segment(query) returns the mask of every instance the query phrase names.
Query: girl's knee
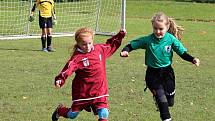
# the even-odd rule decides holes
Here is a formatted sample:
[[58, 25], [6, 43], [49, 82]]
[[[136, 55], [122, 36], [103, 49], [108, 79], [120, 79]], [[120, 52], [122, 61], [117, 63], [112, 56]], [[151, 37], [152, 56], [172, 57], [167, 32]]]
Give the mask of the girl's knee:
[[108, 119], [109, 114], [109, 110], [106, 108], [102, 108], [97, 110], [99, 118], [100, 119]]
[[68, 118], [73, 119], [74, 119], [78, 116], [79, 112], [75, 112], [69, 111], [67, 114]]
[[174, 95], [172, 96], [168, 96], [167, 98], [169, 106], [169, 107], [173, 107], [174, 103]]

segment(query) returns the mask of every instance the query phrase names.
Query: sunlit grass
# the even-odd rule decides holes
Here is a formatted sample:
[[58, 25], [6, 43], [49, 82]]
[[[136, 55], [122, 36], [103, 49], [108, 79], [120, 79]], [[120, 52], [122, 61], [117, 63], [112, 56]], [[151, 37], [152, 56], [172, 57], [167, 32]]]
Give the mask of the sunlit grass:
[[[129, 2], [127, 4], [127, 11], [126, 26], [128, 33], [120, 48], [107, 62], [107, 77], [109, 81], [110, 121], [159, 121], [159, 112], [157, 112], [149, 89], [144, 93], [145, 84], [144, 80], [145, 76], [144, 54], [144, 50], [138, 50], [131, 53], [129, 58], [119, 58], [120, 49], [132, 39], [137, 36], [150, 34], [152, 30], [150, 20], [154, 13], [158, 11], [162, 11], [175, 18], [187, 18], [183, 20], [177, 20], [177, 23], [183, 26], [185, 30], [182, 42], [188, 48], [188, 52], [201, 60], [201, 64], [198, 68], [188, 62], [182, 60], [175, 53], [173, 66], [175, 71], [176, 79], [176, 100], [175, 105], [171, 110], [172, 116], [175, 121], [213, 121], [215, 118], [214, 114], [215, 110], [214, 102], [215, 98], [214, 94], [215, 66], [214, 38], [215, 38], [214, 30], [215, 22], [186, 21], [186, 19], [195, 18], [207, 20], [214, 19], [214, 11], [204, 13], [206, 17], [203, 17], [201, 11], [211, 11], [213, 4], [173, 3], [163, 2]], [[68, 47], [75, 43], [73, 37], [53, 38], [54, 48], [58, 51], [53, 53], [44, 53], [40, 51], [40, 39], [32, 39], [8, 41], [0, 41], [0, 61], [1, 65], [0, 72], [0, 121], [49, 121], [53, 111], [59, 103], [63, 103], [68, 106], [72, 105], [70, 96], [71, 88], [71, 80], [73, 76], [68, 79], [64, 87], [60, 89], [53, 88], [53, 82], [54, 78], [62, 68], [69, 57]], [[75, 121], [96, 121], [96, 117], [91, 113], [83, 111]], [[101, 43], [105, 42], [108, 36], [95, 36], [95, 43]], [[188, 14], [184, 15], [185, 6], [190, 6], [193, 8], [188, 10]], [[66, 119], [62, 119], [59, 121], [66, 121]]]

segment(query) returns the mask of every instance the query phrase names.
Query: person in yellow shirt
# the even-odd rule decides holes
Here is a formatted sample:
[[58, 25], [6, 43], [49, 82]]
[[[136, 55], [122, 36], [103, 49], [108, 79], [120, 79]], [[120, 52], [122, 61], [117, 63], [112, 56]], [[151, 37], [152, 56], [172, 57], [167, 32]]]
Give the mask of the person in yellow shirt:
[[[52, 45], [52, 28], [55, 23], [56, 25], [56, 16], [55, 12], [54, 1], [52, 0], [36, 0], [35, 4], [34, 4], [30, 15], [29, 20], [31, 23], [34, 19], [34, 12], [37, 7], [39, 10], [39, 25], [42, 31], [41, 37], [42, 47], [42, 51], [47, 52], [52, 52], [56, 51], [52, 48], [51, 43]], [[46, 43], [47, 41], [47, 45], [46, 47]]]

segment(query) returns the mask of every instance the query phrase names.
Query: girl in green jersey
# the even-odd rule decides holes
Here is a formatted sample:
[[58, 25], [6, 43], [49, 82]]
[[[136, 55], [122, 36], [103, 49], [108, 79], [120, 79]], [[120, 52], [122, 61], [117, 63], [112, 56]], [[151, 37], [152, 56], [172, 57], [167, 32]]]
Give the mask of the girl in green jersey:
[[178, 26], [172, 18], [170, 18], [163, 13], [160, 12], [155, 14], [151, 21], [153, 29], [153, 33], [146, 36], [140, 37], [131, 41], [130, 43], [126, 45], [120, 53], [121, 57], [128, 57], [130, 51], [138, 49], [145, 49], [145, 63], [147, 67], [145, 80], [148, 87], [152, 93], [155, 101], [157, 105], [160, 112], [160, 117], [162, 121], [172, 121], [172, 119], [168, 108], [174, 106], [175, 84], [175, 77], [173, 69], [171, 66], [172, 62], [173, 55], [173, 51], [177, 53], [181, 58], [194, 64], [199, 67], [200, 61], [198, 58], [195, 58], [188, 54], [186, 49], [180, 41], [183, 29], [182, 27]]

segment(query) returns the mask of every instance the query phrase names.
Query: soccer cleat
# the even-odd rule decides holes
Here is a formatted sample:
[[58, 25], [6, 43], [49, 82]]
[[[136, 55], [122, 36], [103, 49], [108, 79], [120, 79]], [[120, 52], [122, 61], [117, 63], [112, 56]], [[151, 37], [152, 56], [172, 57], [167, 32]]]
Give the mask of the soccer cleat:
[[55, 110], [52, 115], [52, 121], [58, 121], [59, 117], [57, 111], [58, 110]]
[[58, 114], [58, 109], [64, 106], [61, 104], [59, 104], [59, 105], [55, 110], [52, 115], [52, 121], [58, 121], [58, 120], [60, 116]]
[[45, 48], [42, 48], [43, 53], [44, 52], [48, 52], [49, 51]]
[[50, 52], [55, 52], [56, 50], [51, 47], [47, 47], [47, 51]]

